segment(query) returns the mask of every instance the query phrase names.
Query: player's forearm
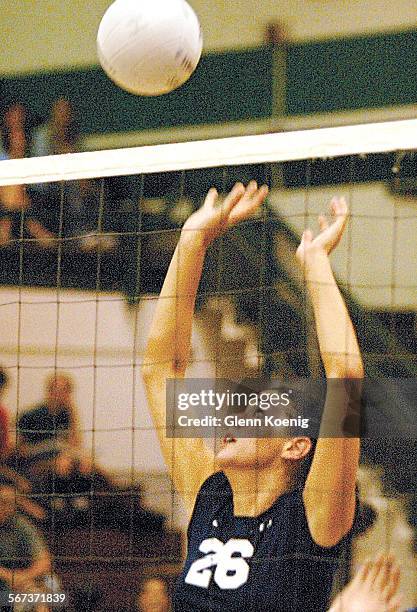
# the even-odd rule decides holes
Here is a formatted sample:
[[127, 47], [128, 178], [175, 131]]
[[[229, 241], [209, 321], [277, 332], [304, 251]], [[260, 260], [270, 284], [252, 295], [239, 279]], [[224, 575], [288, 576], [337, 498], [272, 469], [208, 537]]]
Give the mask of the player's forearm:
[[191, 339], [192, 323], [196, 297], [202, 271], [206, 248], [202, 235], [197, 231], [183, 231], [170, 264], [168, 271], [155, 311], [144, 358], [144, 370], [149, 370], [154, 364], [158, 366], [163, 362], [176, 374], [180, 375], [184, 373], [188, 362]]
[[342, 296], [335, 281], [328, 256], [322, 249], [308, 253], [305, 263], [305, 276], [314, 314], [321, 356], [327, 377], [340, 378], [363, 378], [363, 366], [359, 347], [354, 329], [348, 312]]
[[[305, 263], [305, 276], [314, 313], [320, 350], [327, 378], [340, 379], [328, 382], [327, 394], [321, 422], [319, 438], [313, 460], [304, 490], [304, 500], [311, 533], [316, 542], [324, 546], [333, 546], [351, 529], [355, 510], [355, 486], [360, 450], [360, 440], [354, 432], [359, 430], [360, 380], [350, 383], [342, 379], [361, 379], [363, 375], [363, 366], [356, 335], [345, 304], [334, 278], [327, 254], [319, 249], [308, 252]], [[349, 430], [349, 438], [345, 435]]]

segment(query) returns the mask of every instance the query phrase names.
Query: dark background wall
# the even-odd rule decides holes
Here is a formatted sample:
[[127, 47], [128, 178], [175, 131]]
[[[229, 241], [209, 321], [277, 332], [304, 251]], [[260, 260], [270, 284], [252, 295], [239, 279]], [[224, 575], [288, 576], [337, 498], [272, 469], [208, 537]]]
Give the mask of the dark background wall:
[[[137, 97], [124, 92], [114, 85], [97, 65], [87, 69], [57, 72], [45, 72], [10, 78], [1, 80], [1, 103], [4, 107], [13, 101], [24, 102], [41, 120], [46, 117], [52, 101], [62, 95], [69, 97], [78, 111], [80, 127], [83, 134], [129, 131], [187, 125], [268, 118], [273, 114], [274, 88], [285, 87], [285, 82], [273, 83], [274, 65], [274, 51], [272, 47], [260, 47], [251, 49], [208, 54], [203, 57], [197, 71], [186, 85], [168, 95], [155, 98]], [[289, 115], [306, 114], [417, 103], [417, 29], [408, 31], [289, 45], [287, 49], [285, 111]]]

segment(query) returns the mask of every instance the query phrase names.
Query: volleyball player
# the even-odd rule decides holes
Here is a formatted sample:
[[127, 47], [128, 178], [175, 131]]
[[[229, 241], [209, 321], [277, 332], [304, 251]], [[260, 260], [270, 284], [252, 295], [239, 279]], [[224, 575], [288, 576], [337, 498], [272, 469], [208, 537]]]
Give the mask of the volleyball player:
[[[319, 438], [313, 455], [314, 441], [308, 437], [249, 439], [225, 439], [216, 457], [201, 439], [167, 439], [165, 413], [166, 379], [184, 377], [189, 357], [193, 312], [207, 246], [218, 236], [257, 210], [265, 199], [268, 190], [252, 182], [246, 187], [238, 183], [219, 206], [217, 190], [210, 190], [202, 207], [189, 218], [184, 226], [157, 304], [144, 358], [143, 375], [150, 408], [165, 460], [175, 487], [182, 496], [191, 516], [188, 532], [188, 550], [184, 569], [178, 581], [174, 601], [176, 612], [219, 611], [226, 612], [289, 611], [317, 612], [327, 609], [334, 576], [343, 547], [351, 534], [356, 508], [355, 484], [359, 458], [360, 442], [357, 437]], [[332, 272], [329, 255], [341, 238], [347, 221], [347, 207], [344, 199], [333, 199], [332, 204], [333, 220], [329, 225], [324, 217], [319, 217], [320, 233], [314, 238], [310, 229], [304, 232], [296, 259], [303, 269], [314, 313], [322, 361], [328, 378], [362, 379], [363, 367], [355, 332]], [[336, 408], [329, 384], [322, 419], [330, 421]], [[306, 462], [312, 464], [301, 487], [297, 483]]]

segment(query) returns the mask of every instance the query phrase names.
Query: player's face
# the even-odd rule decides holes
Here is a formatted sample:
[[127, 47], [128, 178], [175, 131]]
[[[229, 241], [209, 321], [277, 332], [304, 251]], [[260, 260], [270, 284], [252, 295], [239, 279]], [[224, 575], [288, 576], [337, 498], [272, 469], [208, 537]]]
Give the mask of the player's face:
[[247, 469], [272, 467], [274, 463], [283, 459], [283, 453], [288, 439], [282, 438], [224, 438], [217, 456], [217, 460], [221, 468], [238, 468]]
[[[311, 442], [309, 438], [292, 438], [289, 430], [287, 431], [288, 437], [286, 437], [283, 429], [283, 437], [268, 436], [257, 438], [247, 438], [236, 435], [239, 429], [231, 430], [230, 434], [223, 439], [216, 457], [218, 463], [221, 468], [261, 469], [274, 467], [286, 460], [297, 460], [303, 458], [309, 451], [311, 447]], [[259, 409], [248, 408], [245, 412], [245, 416], [259, 416]], [[275, 415], [282, 418], [292, 416], [282, 409], [282, 415], [275, 411]]]

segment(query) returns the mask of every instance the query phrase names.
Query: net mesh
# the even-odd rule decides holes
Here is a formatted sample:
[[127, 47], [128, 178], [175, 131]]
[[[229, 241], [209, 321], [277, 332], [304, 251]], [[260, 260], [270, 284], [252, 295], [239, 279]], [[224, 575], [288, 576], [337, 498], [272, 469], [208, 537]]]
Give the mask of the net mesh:
[[[219, 239], [208, 251], [198, 294], [189, 373], [190, 377], [241, 379], [262, 376], [323, 376], [303, 279], [293, 262], [302, 229], [316, 226], [316, 218], [334, 194], [346, 196], [352, 216], [345, 240], [334, 255], [334, 269], [359, 337], [367, 374], [374, 377], [413, 378], [417, 375], [416, 326], [415, 238], [417, 234], [417, 156], [411, 121], [308, 132], [1, 162], [0, 183], [4, 192], [22, 184], [31, 204], [3, 210], [1, 222], [11, 227], [0, 253], [2, 284], [0, 293], [2, 346], [0, 359], [12, 382], [6, 400], [14, 420], [10, 430], [17, 449], [9, 454], [7, 465], [33, 483], [29, 495], [16, 488], [17, 498], [33, 500], [41, 509], [40, 523], [53, 555], [53, 568], [78, 609], [133, 609], [143, 576], [163, 576], [171, 585], [182, 565], [186, 520], [181, 501], [166, 475], [146, 402], [140, 372], [146, 340], [157, 297], [184, 221], [201, 204], [210, 186], [226, 194], [237, 181], [255, 180], [270, 187], [269, 198], [259, 214]], [[412, 526], [416, 524], [416, 440], [364, 441], [363, 464], [382, 470], [384, 488], [378, 489], [379, 478], [363, 468], [363, 496], [378, 499], [380, 514], [376, 528], [379, 536], [369, 535], [352, 549], [355, 563], [374, 550], [376, 538], [384, 549], [398, 549], [404, 558], [404, 585], [413, 572]], [[44, 427], [22, 419], [30, 407], [45, 404], [44, 380], [60, 372], [73, 388], [69, 421], [78, 424], [80, 454], [75, 467], [70, 456], [66, 464], [50, 438], [47, 418]], [[350, 567], [348, 558], [338, 584], [342, 586]], [[54, 430], [67, 427], [65, 419], [54, 421]], [[394, 523], [403, 529], [401, 538], [393, 528]]]

